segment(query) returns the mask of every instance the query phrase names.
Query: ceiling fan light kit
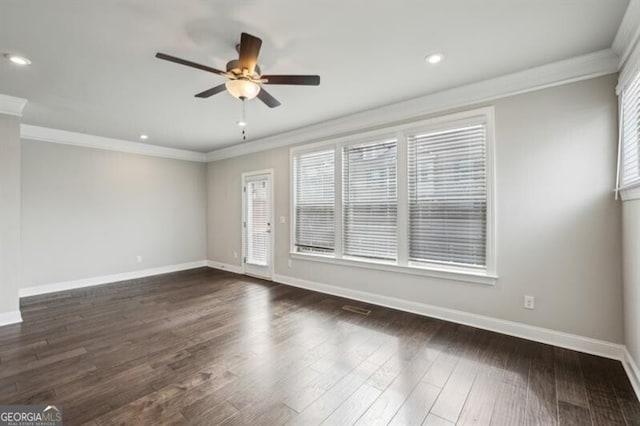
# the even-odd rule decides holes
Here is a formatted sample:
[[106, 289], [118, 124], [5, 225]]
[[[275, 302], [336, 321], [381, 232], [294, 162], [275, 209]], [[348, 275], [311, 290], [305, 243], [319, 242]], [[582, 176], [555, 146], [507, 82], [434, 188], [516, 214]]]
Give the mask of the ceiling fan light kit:
[[262, 88], [256, 83], [250, 80], [240, 79], [236, 80], [228, 80], [225, 84], [226, 90], [234, 97], [241, 100], [250, 100], [256, 97]]
[[237, 47], [239, 58], [228, 62], [224, 71], [162, 53], [157, 53], [155, 57], [165, 60], [216, 74], [226, 78], [227, 82], [195, 95], [200, 98], [207, 98], [226, 90], [234, 97], [241, 100], [249, 100], [256, 97], [272, 109], [282, 104], [265, 90], [261, 85], [295, 85], [318, 86], [321, 78], [317, 75], [262, 75], [258, 62], [258, 58], [262, 43], [261, 39], [246, 33], [242, 33], [240, 43]]

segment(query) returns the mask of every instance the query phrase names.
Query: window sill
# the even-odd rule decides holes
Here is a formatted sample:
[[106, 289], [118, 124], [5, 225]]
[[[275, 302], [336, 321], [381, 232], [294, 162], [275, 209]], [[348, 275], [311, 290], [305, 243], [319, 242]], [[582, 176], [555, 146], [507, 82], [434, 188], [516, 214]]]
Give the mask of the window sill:
[[635, 183], [620, 189], [620, 194], [622, 201], [629, 201], [640, 200], [640, 183]]
[[330, 255], [312, 254], [306, 254], [294, 252], [290, 252], [290, 258], [308, 261], [312, 261], [345, 266], [349, 266], [415, 275], [424, 276], [442, 279], [488, 285], [495, 285], [498, 279], [497, 275], [492, 275], [481, 272], [474, 272], [451, 268], [430, 266], [419, 264], [410, 264], [406, 266], [398, 265], [395, 262], [371, 260], [356, 258], [336, 258]]

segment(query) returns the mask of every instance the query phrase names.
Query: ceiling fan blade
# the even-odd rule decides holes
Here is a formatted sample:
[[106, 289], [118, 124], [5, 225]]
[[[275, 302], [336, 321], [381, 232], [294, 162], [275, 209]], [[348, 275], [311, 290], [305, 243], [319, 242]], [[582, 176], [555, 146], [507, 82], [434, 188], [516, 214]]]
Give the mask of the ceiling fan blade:
[[288, 85], [305, 85], [318, 86], [320, 83], [320, 76], [316, 75], [264, 75], [260, 78], [267, 80], [263, 84]]
[[257, 96], [261, 101], [271, 108], [279, 107], [282, 104], [270, 94], [263, 88], [262, 87]]
[[253, 74], [258, 61], [258, 57], [262, 43], [261, 39], [246, 33], [242, 33], [239, 52], [239, 66], [241, 70], [245, 68], [248, 69], [248, 74]]
[[226, 88], [225, 84], [222, 84], [202, 92], [195, 95], [195, 97], [202, 98], [208, 98], [214, 95], [224, 91], [226, 90]]
[[199, 64], [186, 60], [169, 55], [162, 53], [157, 53], [156, 58], [165, 60], [187, 66], [214, 73], [216, 74], [225, 76], [227, 74], [220, 70], [214, 68]]

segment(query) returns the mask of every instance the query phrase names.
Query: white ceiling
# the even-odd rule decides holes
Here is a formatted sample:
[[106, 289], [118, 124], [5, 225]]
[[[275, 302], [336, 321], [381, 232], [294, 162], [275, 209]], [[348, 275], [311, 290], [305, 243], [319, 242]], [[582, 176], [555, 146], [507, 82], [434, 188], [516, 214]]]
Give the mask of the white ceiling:
[[[283, 103], [279, 108], [269, 109], [257, 99], [247, 102], [249, 140], [262, 137], [390, 103], [604, 49], [611, 46], [629, 0], [380, 0], [335, 0], [313, 1], [287, 0], [55, 0], [1, 0], [0, 5], [0, 51], [22, 53], [34, 63], [25, 69], [0, 60], [0, 93], [29, 99], [24, 115], [24, 123], [135, 141], [142, 132], [151, 135], [146, 143], [205, 152], [228, 145], [242, 143], [236, 122], [241, 116], [241, 102], [225, 93], [203, 100], [192, 95], [223, 82], [222, 77], [153, 58], [157, 50], [222, 69], [228, 60], [237, 57], [234, 47], [243, 30], [264, 39], [260, 62], [263, 72], [275, 74], [313, 73], [322, 76], [320, 87], [269, 86], [269, 92]], [[446, 59], [436, 67], [425, 65], [425, 54], [443, 51]]]

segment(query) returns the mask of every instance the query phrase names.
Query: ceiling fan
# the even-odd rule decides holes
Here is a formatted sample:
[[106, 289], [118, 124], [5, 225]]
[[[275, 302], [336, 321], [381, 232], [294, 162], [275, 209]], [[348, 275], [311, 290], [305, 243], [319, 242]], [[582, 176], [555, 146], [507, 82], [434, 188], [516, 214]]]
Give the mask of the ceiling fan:
[[321, 78], [317, 75], [262, 75], [257, 62], [262, 43], [262, 39], [242, 32], [240, 45], [236, 46], [239, 53], [239, 59], [228, 61], [225, 72], [208, 66], [203, 65], [162, 53], [157, 53], [155, 57], [165, 60], [206, 71], [225, 77], [227, 81], [223, 84], [219, 85], [195, 95], [200, 98], [207, 98], [226, 90], [233, 96], [241, 100], [248, 100], [257, 97], [272, 109], [282, 104], [265, 90], [261, 85], [301, 85], [318, 86]]

